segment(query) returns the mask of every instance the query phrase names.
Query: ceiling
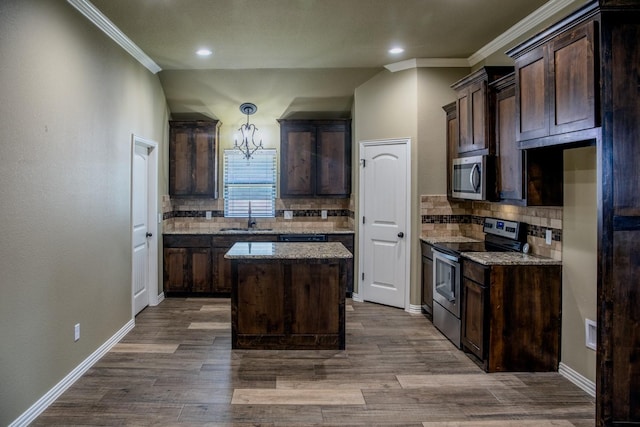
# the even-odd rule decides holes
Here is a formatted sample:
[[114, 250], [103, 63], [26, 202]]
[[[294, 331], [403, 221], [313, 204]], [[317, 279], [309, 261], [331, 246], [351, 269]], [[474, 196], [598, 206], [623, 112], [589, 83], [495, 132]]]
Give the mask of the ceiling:
[[[383, 70], [383, 66], [417, 58], [469, 66], [471, 57], [540, 7], [561, 4], [563, 8], [577, 0], [421, 0], [90, 0], [94, 5], [163, 70], [159, 74], [172, 114], [200, 114], [215, 118], [238, 116], [238, 106], [243, 102], [254, 102], [272, 118], [289, 117], [301, 111], [332, 111], [339, 115], [349, 114], [355, 88]], [[214, 53], [205, 59], [194, 54], [196, 50], [204, 47], [211, 49]], [[397, 44], [406, 50], [398, 55], [389, 55], [388, 50]]]

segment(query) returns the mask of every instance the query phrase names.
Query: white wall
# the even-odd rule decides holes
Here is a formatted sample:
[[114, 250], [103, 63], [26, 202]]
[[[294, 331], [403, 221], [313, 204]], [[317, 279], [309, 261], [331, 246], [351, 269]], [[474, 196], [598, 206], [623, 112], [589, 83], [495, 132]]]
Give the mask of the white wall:
[[[18, 417], [131, 319], [130, 177], [132, 133], [165, 144], [167, 128], [166, 102], [158, 79], [125, 53], [64, 1], [36, 0], [4, 0], [0, 9], [0, 127], [0, 233], [3, 243], [0, 247], [0, 341], [0, 425], [7, 425]], [[73, 327], [78, 322], [81, 326], [81, 340], [74, 342]]]

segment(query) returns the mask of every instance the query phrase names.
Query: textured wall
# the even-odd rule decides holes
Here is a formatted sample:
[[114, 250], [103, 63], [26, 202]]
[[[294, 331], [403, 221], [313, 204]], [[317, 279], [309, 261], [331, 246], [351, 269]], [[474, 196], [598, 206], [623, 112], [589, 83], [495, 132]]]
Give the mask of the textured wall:
[[[0, 307], [0, 425], [6, 425], [19, 416], [128, 322], [131, 318], [130, 179], [132, 133], [163, 143], [166, 137], [166, 102], [158, 79], [135, 61], [64, 1], [42, 0], [7, 0], [0, 6], [0, 130], [0, 233], [3, 243], [0, 247], [1, 296]], [[74, 342], [73, 327], [81, 323], [81, 340]]]

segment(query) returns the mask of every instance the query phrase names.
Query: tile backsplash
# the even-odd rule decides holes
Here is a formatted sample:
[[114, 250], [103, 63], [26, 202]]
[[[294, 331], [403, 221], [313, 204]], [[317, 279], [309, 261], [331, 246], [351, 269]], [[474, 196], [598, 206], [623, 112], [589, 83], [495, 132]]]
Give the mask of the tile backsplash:
[[[284, 228], [301, 229], [313, 227], [315, 229], [324, 228], [328, 230], [349, 228], [354, 229], [354, 212], [352, 208], [350, 199], [276, 199], [276, 218], [257, 218], [257, 228]], [[165, 195], [162, 199], [163, 229], [167, 231], [179, 228], [242, 227], [246, 227], [247, 218], [224, 218], [224, 199], [185, 199], [175, 198]], [[293, 219], [285, 219], [284, 211], [292, 211]], [[327, 219], [322, 219], [322, 210], [327, 210]], [[210, 212], [211, 218], [207, 219], [207, 212]]]
[[[482, 201], [449, 201], [446, 195], [421, 195], [420, 211], [422, 226], [422, 234], [428, 236], [466, 236], [483, 239], [482, 225], [485, 217], [492, 217], [523, 222], [527, 224], [528, 235], [527, 240], [531, 248], [531, 253], [560, 260], [562, 256], [562, 219], [563, 211], [562, 207], [526, 207], [507, 205]], [[546, 230], [552, 230], [552, 242], [550, 246], [545, 243]]]

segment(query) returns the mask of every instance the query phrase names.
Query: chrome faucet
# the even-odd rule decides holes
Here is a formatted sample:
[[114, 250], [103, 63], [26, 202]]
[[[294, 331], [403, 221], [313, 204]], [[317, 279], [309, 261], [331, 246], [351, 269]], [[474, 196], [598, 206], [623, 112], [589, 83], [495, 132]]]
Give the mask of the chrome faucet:
[[248, 228], [250, 229], [255, 227], [256, 226], [256, 222], [252, 217], [251, 201], [249, 201], [248, 212]]

